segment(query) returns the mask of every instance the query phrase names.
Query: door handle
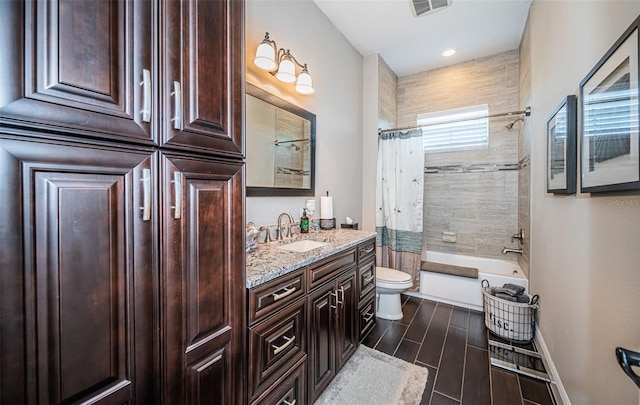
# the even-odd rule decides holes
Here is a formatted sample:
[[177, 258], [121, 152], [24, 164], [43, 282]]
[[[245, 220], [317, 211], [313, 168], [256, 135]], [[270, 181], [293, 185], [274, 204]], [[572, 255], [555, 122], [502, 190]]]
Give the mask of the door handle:
[[341, 285], [339, 290], [337, 290], [341, 293], [341, 297], [339, 301], [336, 303], [342, 307], [344, 307], [344, 302], [345, 296], [344, 287], [342, 286]]
[[[330, 308], [336, 310], [337, 312], [337, 304], [339, 303], [338, 299], [338, 295], [337, 292], [333, 291], [329, 293], [329, 300]], [[336, 301], [336, 305], [332, 305], [331, 302], [331, 298], [334, 297], [335, 297]]]
[[151, 173], [150, 169], [145, 168], [143, 171], [143, 175], [141, 181], [143, 184], [143, 206], [141, 207], [142, 217], [142, 221], [149, 221], [151, 217], [151, 184], [150, 173]]
[[632, 380], [640, 389], [640, 376], [632, 370], [631, 366], [640, 367], [640, 353], [619, 347], [618, 346], [615, 350], [616, 357], [620, 366], [623, 370]]
[[143, 68], [143, 79], [140, 84], [143, 88], [143, 103], [141, 113], [142, 117], [142, 121], [146, 122], [150, 122], [151, 114], [151, 91], [152, 93], [151, 84], [151, 74], [149, 70]]
[[172, 119], [173, 123], [173, 128], [179, 130], [181, 129], [182, 125], [183, 114], [182, 95], [182, 87], [180, 82], [174, 80], [174, 90], [171, 94], [174, 98], [174, 118]]
[[176, 204], [172, 207], [174, 210], [174, 219], [181, 219], [182, 207], [182, 174], [176, 170], [174, 173], [174, 179], [172, 182], [174, 186], [174, 204]]

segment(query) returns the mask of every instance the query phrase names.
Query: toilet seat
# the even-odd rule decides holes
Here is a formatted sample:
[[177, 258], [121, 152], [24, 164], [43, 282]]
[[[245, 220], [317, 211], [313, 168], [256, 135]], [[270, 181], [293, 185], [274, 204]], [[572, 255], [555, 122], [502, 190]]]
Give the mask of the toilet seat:
[[405, 284], [412, 281], [411, 275], [397, 270], [384, 267], [376, 267], [376, 280], [383, 283], [388, 284]]

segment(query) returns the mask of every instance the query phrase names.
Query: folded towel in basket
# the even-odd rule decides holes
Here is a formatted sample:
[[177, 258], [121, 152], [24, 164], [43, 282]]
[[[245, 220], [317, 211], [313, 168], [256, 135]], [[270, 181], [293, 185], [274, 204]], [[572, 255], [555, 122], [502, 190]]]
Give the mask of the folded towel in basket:
[[509, 283], [507, 283], [502, 286], [502, 291], [508, 294], [513, 296], [517, 296], [523, 294], [525, 289], [524, 287], [517, 285]]
[[528, 296], [523, 294], [516, 296], [512, 296], [509, 294], [501, 292], [498, 292], [494, 295], [498, 298], [512, 302], [523, 303], [527, 303], [529, 302], [529, 298]]

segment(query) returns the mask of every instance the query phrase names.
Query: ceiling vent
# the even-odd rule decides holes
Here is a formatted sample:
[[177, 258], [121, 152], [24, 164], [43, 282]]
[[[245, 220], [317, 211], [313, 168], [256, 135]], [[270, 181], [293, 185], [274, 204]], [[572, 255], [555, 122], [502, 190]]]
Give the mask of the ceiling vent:
[[423, 15], [429, 14], [443, 9], [451, 5], [454, 0], [409, 0], [411, 7], [412, 12], [415, 17], [419, 17]]

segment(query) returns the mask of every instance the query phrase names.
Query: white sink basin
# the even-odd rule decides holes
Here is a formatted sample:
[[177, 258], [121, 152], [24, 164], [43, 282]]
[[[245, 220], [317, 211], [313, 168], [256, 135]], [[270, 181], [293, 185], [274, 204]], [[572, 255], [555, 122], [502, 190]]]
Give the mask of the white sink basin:
[[306, 252], [310, 250], [324, 246], [330, 244], [326, 242], [322, 242], [311, 240], [302, 240], [280, 246], [276, 248], [295, 252]]

